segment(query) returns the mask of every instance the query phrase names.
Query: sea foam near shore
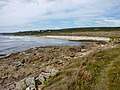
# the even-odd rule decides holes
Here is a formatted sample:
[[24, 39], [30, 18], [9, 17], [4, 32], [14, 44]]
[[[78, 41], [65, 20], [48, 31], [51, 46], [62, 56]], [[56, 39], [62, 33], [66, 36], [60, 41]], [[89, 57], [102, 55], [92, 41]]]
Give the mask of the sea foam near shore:
[[0, 36], [0, 54], [9, 54], [14, 52], [18, 52], [26, 50], [30, 48], [41, 46], [75, 46], [83, 44], [85, 44], [88, 42], [76, 42], [65, 40], [54, 39], [41, 37], [24, 36]]

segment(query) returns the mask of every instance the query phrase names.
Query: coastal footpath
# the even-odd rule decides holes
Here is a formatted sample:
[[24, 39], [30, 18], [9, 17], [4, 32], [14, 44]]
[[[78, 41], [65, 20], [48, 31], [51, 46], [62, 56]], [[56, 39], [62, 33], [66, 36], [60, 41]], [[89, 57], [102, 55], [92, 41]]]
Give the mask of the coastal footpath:
[[41, 37], [51, 38], [62, 39], [66, 40], [79, 41], [89, 41], [102, 42], [110, 42], [112, 40], [110, 38], [106, 37], [97, 37], [83, 36], [43, 36]]

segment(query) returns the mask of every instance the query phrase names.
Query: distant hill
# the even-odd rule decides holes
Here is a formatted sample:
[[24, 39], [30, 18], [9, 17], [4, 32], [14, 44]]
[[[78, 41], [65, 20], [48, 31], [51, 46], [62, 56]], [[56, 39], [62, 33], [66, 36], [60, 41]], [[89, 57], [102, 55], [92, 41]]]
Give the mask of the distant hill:
[[24, 32], [20, 31], [22, 32], [8, 33], [2, 33], [0, 34], [7, 35], [45, 35], [56, 34], [60, 33], [58, 34], [63, 33], [69, 33], [82, 32], [89, 32], [87, 31], [91, 32], [102, 31], [120, 31], [120, 27], [88, 27], [86, 28], [72, 28], [58, 29], [54, 30], [56, 29], [51, 30], [53, 29], [47, 30], [42, 30], [28, 31], [22, 31]]

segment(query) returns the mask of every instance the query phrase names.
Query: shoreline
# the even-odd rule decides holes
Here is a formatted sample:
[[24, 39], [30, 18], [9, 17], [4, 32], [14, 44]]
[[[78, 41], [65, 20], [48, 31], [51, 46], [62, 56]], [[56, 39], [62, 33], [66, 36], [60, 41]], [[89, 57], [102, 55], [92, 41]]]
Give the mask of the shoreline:
[[[106, 37], [88, 37], [88, 36], [36, 36], [34, 35], [32, 36], [31, 34], [30, 36], [27, 35], [22, 37], [33, 37], [33, 38], [48, 38], [49, 39], [67, 40], [67, 41], [74, 41], [74, 42], [91, 42], [92, 45], [92, 42], [99, 43], [99, 44], [105, 44], [107, 43], [110, 42], [110, 38], [106, 38]], [[25, 50], [24, 51], [18, 51], [16, 52], [16, 51], [13, 51], [13, 52], [9, 53], [9, 55], [5, 53], [0, 54], [0, 58], [1, 58], [5, 56], [6, 57], [6, 56], [9, 56], [11, 53], [24, 52]], [[39, 46], [36, 46], [36, 47], [39, 47]], [[16, 38], [17, 36], [15, 36]], [[19, 35], [18, 37], [20, 37]], [[4, 35], [3, 35], [4, 36]], [[11, 36], [11, 35], [10, 36]], [[14, 36], [14, 35], [13, 35]], [[83, 44], [82, 44], [83, 45]], [[58, 45], [59, 46], [59, 45]], [[66, 45], [67, 46], [67, 45]], [[30, 48], [29, 48], [30, 49]], [[27, 49], [26, 49], [27, 50]]]
[[100, 37], [86, 36], [43, 36], [41, 37], [50, 38], [59, 39], [73, 41], [80, 41], [84, 42], [82, 41], [87, 42], [85, 41], [94, 42], [106, 42], [107, 43], [111, 41], [111, 39], [107, 37]]
[[94, 42], [107, 42], [107, 43], [111, 41], [111, 38], [110, 37], [106, 37], [100, 36], [102, 37], [98, 36], [74, 36], [64, 35], [66, 36], [60, 35], [57, 36], [53, 35], [42, 35], [44, 36], [40, 35], [41, 36], [37, 35], [0, 35], [3, 36], [22, 36], [35, 37], [49, 38], [54, 39], [59, 39], [73, 41], [79, 41], [84, 42], [82, 41], [87, 42], [85, 41]]
[[[104, 37], [100, 37], [86, 36], [43, 36], [29, 35], [24, 35], [24, 37], [35, 37], [39, 38], [39, 37], [52, 39], [65, 40], [79, 42], [91, 42], [91, 46], [92, 44], [92, 42], [96, 42], [96, 44], [107, 44], [112, 40], [110, 38]], [[23, 51], [13, 52], [12, 52], [8, 54], [0, 54], [0, 59], [9, 57], [11, 54], [21, 53], [26, 51], [30, 49], [33, 49], [39, 47], [50, 47], [48, 46], [35, 46], [37, 47], [29, 48]], [[7, 35], [1, 35], [4, 36], [9, 36]], [[9, 35], [12, 36], [16, 36], [14, 35]], [[85, 43], [84, 47], [86, 45]], [[83, 45], [78, 45], [81, 46]]]

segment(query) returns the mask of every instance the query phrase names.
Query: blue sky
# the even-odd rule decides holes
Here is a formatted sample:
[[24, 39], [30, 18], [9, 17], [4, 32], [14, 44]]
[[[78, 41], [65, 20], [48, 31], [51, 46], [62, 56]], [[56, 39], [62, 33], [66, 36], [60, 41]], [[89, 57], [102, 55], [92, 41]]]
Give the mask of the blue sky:
[[116, 26], [120, 26], [120, 0], [0, 0], [0, 32], [11, 32], [31, 30], [48, 29], [70, 28], [75, 27], [90, 27], [101, 26], [101, 27], [105, 26], [109, 26], [113, 27]]

